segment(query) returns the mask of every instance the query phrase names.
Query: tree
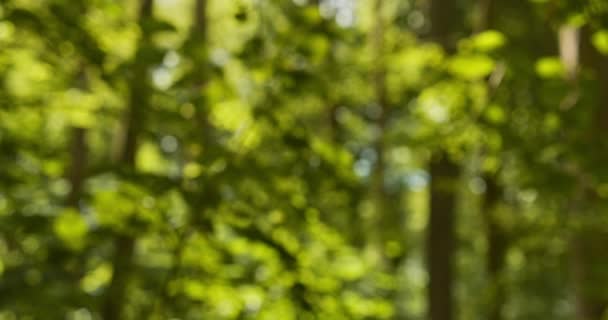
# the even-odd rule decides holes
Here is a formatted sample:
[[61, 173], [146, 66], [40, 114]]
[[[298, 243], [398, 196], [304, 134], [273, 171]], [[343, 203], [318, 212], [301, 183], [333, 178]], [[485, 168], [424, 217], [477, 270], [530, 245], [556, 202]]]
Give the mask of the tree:
[[437, 319], [602, 319], [608, 304], [604, 250], [608, 226], [605, 216], [607, 192], [604, 147], [608, 30], [605, 24], [608, 8], [602, 1], [476, 1], [318, 0], [32, 1], [0, 1], [0, 239], [0, 319]]

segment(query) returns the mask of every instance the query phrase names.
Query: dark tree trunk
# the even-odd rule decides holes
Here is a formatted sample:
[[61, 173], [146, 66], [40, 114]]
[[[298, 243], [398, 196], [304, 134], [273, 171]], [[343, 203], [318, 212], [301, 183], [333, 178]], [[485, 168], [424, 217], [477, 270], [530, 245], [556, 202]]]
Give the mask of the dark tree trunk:
[[[583, 227], [573, 232], [570, 241], [570, 272], [573, 284], [576, 307], [576, 320], [593, 320], [600, 319], [604, 316], [608, 306], [608, 297], [602, 289], [608, 279], [604, 272], [604, 269], [598, 267], [606, 264], [605, 244], [608, 240], [608, 233], [600, 228], [588, 224]], [[577, 220], [588, 218], [579, 216]]]
[[209, 121], [209, 107], [205, 96], [203, 93], [208, 80], [208, 75], [207, 56], [208, 52], [207, 47], [208, 28], [207, 13], [209, 0], [196, 0], [192, 28], [190, 34], [190, 39], [195, 42], [197, 50], [194, 57], [194, 81], [193, 94], [194, 94], [193, 103], [196, 107], [196, 113], [197, 125], [201, 133], [201, 142], [206, 148], [210, 148], [213, 138], [212, 133], [213, 129]]
[[459, 167], [451, 161], [445, 153], [436, 153], [431, 161], [429, 170], [431, 175], [430, 196], [430, 214], [427, 229], [427, 266], [429, 274], [428, 295], [428, 315], [430, 320], [453, 320], [453, 255], [455, 247], [455, 237], [454, 233], [456, 200], [456, 185], [459, 175]]
[[82, 193], [86, 172], [86, 166], [88, 149], [86, 141], [86, 129], [78, 127], [73, 127], [71, 130], [70, 157], [70, 168], [68, 172], [68, 177], [71, 187], [70, 191], [68, 195], [67, 205], [74, 208], [78, 208]]
[[[429, 166], [429, 172], [431, 177], [430, 196], [430, 213], [427, 228], [427, 241], [426, 245], [427, 267], [429, 276], [427, 313], [430, 320], [450, 320], [454, 318], [453, 297], [453, 258], [455, 247], [455, 220], [457, 191], [455, 186], [460, 174], [458, 165], [454, 162], [444, 150], [437, 150], [433, 153]], [[430, 34], [431, 39], [444, 47], [445, 51], [452, 52], [454, 48], [452, 21], [459, 15], [455, 0], [430, 0], [429, 14], [431, 27]]]
[[374, 89], [375, 101], [379, 110], [379, 114], [376, 120], [376, 124], [378, 128], [378, 135], [375, 142], [374, 147], [376, 155], [376, 161], [373, 174], [373, 192], [376, 205], [376, 209], [374, 237], [374, 244], [378, 249], [383, 247], [384, 237], [382, 236], [387, 230], [385, 228], [389, 220], [391, 220], [386, 206], [387, 198], [385, 187], [385, 173], [386, 169], [385, 152], [385, 146], [386, 122], [389, 108], [386, 89], [386, 75], [384, 62], [385, 46], [384, 40], [385, 22], [382, 13], [384, 5], [384, 0], [376, 0], [374, 8], [375, 25], [372, 36], [375, 57], [374, 58], [374, 66], [372, 72], [372, 84]]
[[506, 250], [508, 244], [506, 235], [502, 226], [496, 216], [496, 208], [503, 194], [503, 190], [499, 184], [495, 175], [486, 175], [484, 179], [486, 183], [486, 191], [484, 195], [482, 208], [486, 231], [487, 250], [486, 259], [486, 269], [490, 284], [490, 298], [488, 312], [488, 320], [500, 320], [505, 299], [505, 291], [502, 279], [502, 272], [504, 267]]
[[[142, 28], [143, 33], [139, 43], [138, 53], [133, 68], [133, 77], [130, 81], [129, 88], [129, 105], [124, 117], [122, 145], [117, 158], [118, 163], [130, 170], [135, 170], [135, 158], [138, 146], [138, 137], [145, 123], [145, 112], [148, 107], [150, 90], [147, 73], [148, 66], [146, 61], [141, 59], [141, 51], [148, 41], [149, 35], [145, 32], [145, 28]], [[124, 319], [123, 312], [129, 280], [133, 270], [133, 260], [136, 238], [126, 234], [118, 234], [114, 241], [114, 252], [112, 258], [113, 273], [110, 283], [106, 291], [101, 312], [104, 320]], [[140, 8], [139, 21], [141, 27], [147, 19], [152, 18], [154, 0], [142, 0]]]
[[[168, 307], [175, 302], [174, 298], [169, 291], [169, 286], [172, 280], [180, 275], [182, 267], [182, 257], [185, 245], [190, 235], [195, 231], [190, 226], [192, 217], [188, 217], [184, 225], [176, 230], [177, 243], [173, 249], [172, 255], [172, 263], [169, 269], [165, 275], [160, 287], [155, 301], [151, 303], [147, 313], [148, 316], [155, 313], [167, 318], [171, 317]], [[211, 148], [213, 142], [211, 138], [213, 128], [208, 118], [208, 111], [204, 92], [204, 88], [208, 80], [207, 61], [205, 55], [194, 57], [193, 97], [192, 101], [196, 108], [195, 128], [200, 135], [200, 140], [205, 148]], [[198, 48], [203, 48], [199, 52], [206, 52], [207, 46], [207, 34], [208, 30], [207, 17], [207, 13], [209, 0], [195, 0], [195, 10], [193, 14], [193, 24], [189, 36], [192, 41], [195, 41]], [[196, 211], [203, 211], [203, 207], [197, 206]]]
[[[87, 129], [81, 127], [73, 126], [70, 133], [71, 138], [70, 143], [70, 165], [67, 174], [67, 178], [70, 183], [71, 188], [67, 198], [67, 205], [74, 208], [78, 209], [80, 200], [81, 200], [85, 180], [88, 154], [88, 147], [86, 139], [87, 133]], [[77, 78], [78, 85], [81, 90], [89, 90], [88, 80], [86, 72], [86, 66], [83, 64]]]
[[114, 242], [114, 255], [112, 259], [113, 269], [112, 279], [108, 288], [105, 294], [105, 299], [102, 311], [102, 315], [103, 319], [123, 319], [123, 309], [125, 301], [127, 287], [132, 269], [132, 263], [135, 241], [133, 237], [125, 235], [118, 235]]
[[[586, 206], [597, 205], [593, 188], [580, 182], [576, 192], [570, 201], [570, 218], [579, 222], [581, 227], [572, 230], [569, 248], [570, 272], [573, 283], [576, 307], [576, 320], [589, 320], [600, 319], [604, 316], [608, 306], [608, 297], [596, 289], [607, 281], [603, 269], [596, 267], [606, 264], [605, 244], [608, 239], [608, 233], [590, 224], [585, 220], [592, 218], [590, 214], [585, 216]], [[590, 143], [596, 146], [598, 150], [605, 150], [607, 145], [604, 137], [608, 129], [608, 58], [600, 53], [592, 45], [591, 35], [592, 31], [586, 28], [581, 33], [582, 39], [571, 45], [580, 46], [581, 64], [593, 71], [596, 77], [597, 102], [591, 118], [592, 122], [587, 134]], [[568, 43], [562, 44], [561, 42], [568, 39], [568, 29], [560, 33], [560, 45], [562, 62], [568, 67], [568, 56], [579, 56], [572, 53], [568, 54]], [[570, 82], [576, 87], [578, 73], [579, 62], [572, 58], [571, 66], [567, 69]], [[598, 151], [596, 161], [603, 163], [607, 160], [606, 154]]]
[[[506, 298], [505, 289], [502, 278], [502, 273], [505, 261], [505, 256], [508, 244], [508, 239], [504, 229], [496, 215], [496, 209], [503, 196], [503, 189], [498, 180], [499, 172], [491, 174], [484, 174], [484, 180], [486, 184], [486, 190], [483, 196], [482, 203], [482, 213], [484, 221], [487, 247], [486, 258], [486, 270], [488, 277], [490, 298], [488, 304], [488, 320], [501, 320], [503, 307]], [[495, 0], [480, 0], [477, 4], [476, 19], [473, 26], [474, 32], [478, 33], [494, 27]], [[490, 82], [489, 89], [493, 93], [496, 88]]]

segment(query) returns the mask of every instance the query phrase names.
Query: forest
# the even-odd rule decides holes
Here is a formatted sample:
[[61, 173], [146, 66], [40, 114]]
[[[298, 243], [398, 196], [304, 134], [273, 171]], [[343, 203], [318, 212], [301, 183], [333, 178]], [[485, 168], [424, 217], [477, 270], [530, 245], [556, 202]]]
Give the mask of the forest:
[[132, 319], [287, 320], [608, 320], [608, 0], [0, 0], [0, 320], [128, 320]]

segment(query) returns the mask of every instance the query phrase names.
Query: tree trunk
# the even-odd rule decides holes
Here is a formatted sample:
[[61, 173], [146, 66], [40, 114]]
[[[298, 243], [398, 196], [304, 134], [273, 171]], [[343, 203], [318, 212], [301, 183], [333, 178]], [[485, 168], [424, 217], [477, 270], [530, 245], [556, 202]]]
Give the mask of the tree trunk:
[[[445, 150], [436, 150], [431, 157], [429, 171], [431, 178], [429, 206], [430, 212], [427, 228], [427, 241], [426, 246], [427, 266], [429, 277], [427, 311], [429, 320], [450, 320], [454, 318], [453, 299], [453, 257], [455, 246], [455, 231], [456, 197], [457, 199], [456, 185], [459, 175], [459, 166], [451, 160]], [[430, 34], [431, 39], [443, 46], [446, 51], [452, 52], [454, 47], [452, 39], [453, 31], [450, 24], [458, 14], [457, 6], [453, 0], [430, 0], [429, 14], [431, 27]]]
[[486, 183], [486, 191], [484, 195], [482, 208], [486, 231], [487, 252], [486, 257], [486, 269], [490, 284], [490, 298], [488, 312], [488, 320], [498, 320], [502, 319], [502, 310], [505, 300], [505, 290], [502, 279], [502, 273], [505, 261], [505, 256], [508, 244], [504, 229], [501, 225], [496, 216], [496, 208], [502, 197], [503, 191], [497, 180], [496, 175], [486, 175], [484, 179]]
[[[84, 185], [84, 181], [86, 177], [86, 170], [88, 154], [88, 146], [86, 141], [87, 129], [80, 127], [74, 126], [71, 128], [70, 155], [70, 166], [67, 174], [67, 178], [70, 183], [71, 188], [67, 198], [67, 205], [76, 209], [78, 209], [81, 198]], [[81, 90], [88, 90], [88, 80], [84, 64], [83, 64], [77, 78], [78, 85]]]
[[459, 169], [457, 165], [448, 159], [447, 153], [436, 153], [431, 161], [429, 170], [431, 175], [430, 194], [430, 214], [427, 229], [427, 266], [429, 274], [428, 297], [428, 315], [430, 320], [453, 320], [453, 254], [455, 247], [455, 237], [454, 233], [456, 200], [456, 185], [459, 175]]
[[386, 205], [385, 174], [386, 169], [385, 152], [385, 136], [387, 115], [389, 106], [388, 105], [386, 87], [386, 75], [384, 61], [384, 57], [385, 45], [384, 40], [385, 24], [382, 11], [384, 10], [384, 0], [376, 0], [374, 6], [375, 28], [374, 26], [372, 37], [374, 53], [374, 64], [372, 72], [372, 85], [374, 89], [375, 101], [380, 112], [376, 121], [378, 132], [374, 146], [376, 157], [372, 180], [372, 192], [376, 206], [374, 232], [374, 238], [372, 245], [374, 245], [376, 250], [380, 250], [381, 259], [383, 259], [383, 250], [384, 237], [382, 236], [385, 231], [386, 223], [389, 218]]
[[86, 142], [86, 128], [74, 127], [71, 130], [70, 157], [71, 161], [68, 173], [68, 181], [70, 182], [71, 188], [68, 196], [67, 205], [74, 208], [78, 209], [80, 200], [82, 196], [82, 192], [86, 173], [86, 166], [88, 149]]
[[207, 20], [208, 0], [196, 0], [192, 27], [190, 33], [190, 39], [195, 42], [196, 49], [194, 60], [193, 95], [194, 93], [193, 103], [196, 108], [196, 113], [197, 125], [201, 132], [201, 144], [210, 151], [212, 140], [212, 127], [209, 121], [209, 106], [203, 92], [208, 81], [207, 76], [208, 76], [207, 57], [208, 52], [207, 48], [208, 24]]
[[[586, 208], [582, 207], [595, 205], [592, 187], [580, 181], [576, 193], [570, 201], [570, 218], [576, 221], [582, 227], [572, 230], [569, 248], [570, 270], [576, 306], [576, 320], [590, 320], [601, 319], [605, 314], [608, 303], [608, 296], [598, 292], [597, 287], [605, 282], [604, 272], [596, 266], [606, 264], [605, 246], [608, 236], [604, 231], [585, 220], [593, 217], [584, 213]], [[606, 143], [603, 137], [608, 130], [608, 58], [591, 46], [590, 30], [586, 29], [581, 32], [570, 26], [565, 26], [560, 29], [560, 54], [562, 61], [566, 68], [567, 76], [575, 90], [577, 86], [579, 62], [579, 46], [582, 63], [591, 68], [595, 72], [598, 94], [596, 108], [593, 112], [592, 122], [588, 135], [590, 142], [599, 150], [605, 149]], [[602, 162], [606, 161], [605, 153], [598, 151], [598, 155]], [[583, 39], [578, 40], [580, 32]], [[602, 210], [601, 203], [598, 208]]]
[[[143, 26], [145, 21], [151, 18], [154, 2], [153, 0], [142, 0], [139, 15], [139, 23], [143, 33], [139, 42], [138, 53], [134, 62], [133, 77], [130, 81], [129, 88], [129, 104], [125, 116], [123, 127], [124, 133], [122, 140], [122, 146], [119, 152], [117, 162], [130, 170], [135, 170], [135, 159], [138, 146], [138, 137], [145, 123], [145, 112], [148, 107], [150, 90], [147, 72], [148, 66], [146, 61], [141, 59], [141, 52], [149, 40], [149, 36]], [[112, 278], [106, 292], [102, 308], [102, 318], [106, 320], [123, 319], [123, 312], [129, 280], [133, 270], [133, 260], [136, 238], [126, 234], [118, 234], [114, 241], [114, 253], [111, 260], [113, 268]]]
[[[484, 222], [487, 247], [486, 256], [486, 269], [489, 285], [488, 320], [502, 320], [502, 310], [505, 303], [505, 289], [502, 278], [502, 272], [504, 268], [506, 251], [508, 246], [508, 240], [504, 229], [496, 215], [496, 209], [503, 195], [503, 189], [498, 180], [499, 171], [492, 174], [486, 173], [483, 178], [486, 184], [486, 190], [483, 196], [482, 205], [482, 213]], [[480, 0], [477, 5], [477, 13], [473, 28], [474, 32], [478, 33], [493, 28], [495, 8], [495, 0]], [[489, 83], [490, 93], [495, 90], [494, 84]]]
[[[182, 267], [182, 257], [184, 250], [184, 246], [190, 235], [195, 231], [189, 226], [192, 224], [191, 217], [188, 217], [183, 226], [176, 230], [177, 243], [173, 249], [171, 256], [172, 263], [161, 284], [156, 300], [152, 303], [147, 311], [148, 318], [155, 313], [161, 317], [170, 318], [170, 314], [166, 307], [172, 304], [174, 300], [169, 291], [169, 286], [172, 280], [180, 275]], [[196, 107], [196, 120], [195, 127], [200, 134], [200, 140], [204, 147], [209, 150], [212, 142], [212, 128], [208, 118], [208, 106], [204, 94], [204, 88], [208, 80], [207, 67], [207, 58], [204, 54], [203, 56], [197, 56], [194, 60], [194, 75], [192, 92], [193, 96], [192, 102]], [[195, 10], [193, 14], [193, 24], [189, 36], [200, 48], [206, 49], [207, 43], [207, 13], [209, 0], [195, 0]], [[195, 211], [203, 211], [203, 208], [199, 206]]]

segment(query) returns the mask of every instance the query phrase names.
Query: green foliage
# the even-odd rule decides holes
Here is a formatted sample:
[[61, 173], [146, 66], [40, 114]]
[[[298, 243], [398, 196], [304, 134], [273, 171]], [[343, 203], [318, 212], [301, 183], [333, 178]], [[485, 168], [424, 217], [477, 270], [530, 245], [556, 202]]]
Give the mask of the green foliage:
[[494, 61], [489, 57], [482, 55], [460, 55], [452, 58], [448, 63], [448, 70], [455, 76], [467, 80], [479, 80], [489, 75], [494, 68]]
[[561, 61], [558, 57], [543, 57], [536, 62], [535, 69], [537, 74], [541, 77], [550, 79], [551, 78], [560, 78], [564, 76], [565, 72], [564, 67]]
[[470, 46], [472, 49], [481, 51], [482, 52], [491, 52], [501, 48], [506, 44], [507, 40], [504, 35], [500, 32], [495, 30], [487, 30], [475, 35], [467, 41], [463, 40], [462, 45], [463, 47]]
[[[486, 18], [482, 2], [457, 1], [444, 35], [435, 35], [431, 1], [186, 0], [0, 1], [0, 203], [0, 319], [424, 319], [430, 264], [424, 252], [430, 240], [429, 210], [438, 195], [449, 194], [456, 198], [454, 311], [462, 319], [575, 319], [585, 301], [589, 320], [607, 317], [606, 260], [602, 245], [606, 243], [608, 178], [605, 131], [608, 72], [608, 10], [603, 1], [490, 1]], [[439, 153], [461, 170], [454, 180], [428, 168]], [[574, 47], [560, 46], [560, 26], [578, 29]], [[574, 56], [574, 75], [566, 72]]]
[[57, 236], [63, 241], [64, 241], [66, 246], [76, 250], [81, 249], [85, 244], [88, 227], [86, 222], [78, 212], [72, 209], [68, 209], [57, 217], [54, 223], [54, 230]]
[[606, 30], [602, 30], [595, 32], [592, 38], [592, 42], [596, 49], [600, 52], [605, 55], [608, 55], [608, 31]]

